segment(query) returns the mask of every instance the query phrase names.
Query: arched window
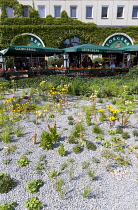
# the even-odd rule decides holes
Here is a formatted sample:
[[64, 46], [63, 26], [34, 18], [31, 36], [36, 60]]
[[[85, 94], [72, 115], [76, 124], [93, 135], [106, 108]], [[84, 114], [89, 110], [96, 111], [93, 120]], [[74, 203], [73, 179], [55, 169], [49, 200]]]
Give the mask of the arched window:
[[60, 48], [62, 49], [63, 48], [71, 47], [80, 45], [81, 43], [81, 41], [78, 37], [74, 36], [74, 37], [67, 39], [62, 43]]

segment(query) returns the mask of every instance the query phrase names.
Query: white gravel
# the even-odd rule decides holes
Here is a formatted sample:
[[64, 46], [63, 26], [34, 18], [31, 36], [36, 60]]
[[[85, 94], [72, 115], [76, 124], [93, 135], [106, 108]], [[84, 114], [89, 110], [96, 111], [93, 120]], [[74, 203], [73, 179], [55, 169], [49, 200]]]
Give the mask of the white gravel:
[[[0, 148], [4, 148], [0, 152], [0, 173], [6, 173], [17, 180], [17, 186], [7, 193], [5, 194], [0, 194], [0, 203], [11, 201], [15, 201], [18, 203], [14, 210], [25, 210], [24, 202], [33, 195], [38, 197], [43, 203], [43, 210], [138, 210], [138, 184], [135, 179], [138, 179], [138, 158], [133, 151], [128, 154], [131, 164], [126, 166], [120, 167], [115, 164], [111, 171], [106, 171], [106, 164], [113, 164], [112, 160], [107, 160], [101, 156], [101, 152], [102, 144], [95, 139], [96, 134], [92, 132], [93, 123], [91, 126], [86, 125], [84, 113], [81, 108], [84, 105], [91, 105], [91, 101], [85, 98], [81, 99], [78, 97], [69, 97], [69, 106], [64, 108], [64, 113], [60, 115], [57, 111], [50, 111], [55, 114], [55, 118], [48, 119], [48, 115], [42, 122], [41, 117], [38, 121], [38, 125], [36, 125], [32, 122], [34, 118], [33, 114], [28, 114], [29, 120], [27, 117], [23, 116], [21, 121], [18, 122], [23, 129], [23, 135], [20, 137], [11, 136], [11, 143], [17, 146], [17, 148], [15, 152], [11, 154], [5, 154], [4, 151], [6, 144], [1, 141], [0, 144]], [[73, 116], [76, 120], [81, 119], [85, 126], [85, 134], [86, 139], [95, 143], [97, 147], [97, 151], [92, 151], [85, 148], [80, 154], [75, 154], [72, 149], [74, 145], [68, 143], [67, 138], [70, 134], [73, 126], [68, 124], [67, 116]], [[63, 187], [66, 193], [64, 199], [61, 199], [59, 194], [54, 187], [55, 180], [48, 177], [48, 169], [42, 170], [42, 174], [36, 174], [36, 170], [32, 170], [35, 166], [41, 154], [46, 154], [47, 167], [53, 169], [59, 170], [61, 164], [64, 162], [68, 163], [68, 167], [63, 170], [58, 177], [63, 179], [65, 183]], [[40, 136], [43, 130], [48, 130], [47, 126], [48, 122], [52, 126], [55, 119], [57, 123], [57, 131], [60, 135], [57, 145], [53, 150], [43, 150], [39, 145]], [[136, 113], [131, 115], [128, 126], [123, 130], [129, 132], [131, 137], [125, 141], [126, 143], [133, 146], [138, 145], [138, 141], [135, 141], [136, 137], [134, 137], [132, 131], [134, 130], [138, 130], [138, 117]], [[44, 180], [44, 185], [40, 189], [38, 193], [34, 194], [28, 193], [25, 188], [28, 181], [30, 181], [37, 178]], [[27, 166], [19, 167], [16, 162], [18, 158], [24, 154], [26, 150], [32, 151], [32, 154], [26, 155], [30, 160], [30, 162]], [[95, 178], [92, 182], [87, 175], [87, 169], [82, 169], [81, 162], [86, 161], [90, 163], [90, 169], [95, 171]], [[110, 136], [107, 131], [111, 129], [108, 122], [98, 122], [104, 133], [104, 139], [109, 140]], [[74, 168], [73, 180], [69, 181], [69, 169], [71, 164], [67, 162], [68, 158], [74, 158], [73, 168]], [[67, 154], [63, 157], [60, 156], [57, 151], [60, 142], [64, 143]], [[82, 193], [85, 186], [89, 186], [91, 191], [87, 198], [83, 198]], [[104, 103], [97, 103], [97, 109], [101, 109], [112, 102], [104, 100]], [[37, 134], [37, 144], [33, 144], [33, 136], [35, 129]], [[8, 164], [3, 164], [2, 160], [11, 158], [13, 160]], [[92, 162], [92, 155], [100, 160], [100, 163], [96, 163]], [[114, 129], [119, 125], [118, 121], [112, 129]], [[138, 105], [137, 103], [136, 111], [138, 111]], [[126, 153], [129, 152], [127, 148]]]

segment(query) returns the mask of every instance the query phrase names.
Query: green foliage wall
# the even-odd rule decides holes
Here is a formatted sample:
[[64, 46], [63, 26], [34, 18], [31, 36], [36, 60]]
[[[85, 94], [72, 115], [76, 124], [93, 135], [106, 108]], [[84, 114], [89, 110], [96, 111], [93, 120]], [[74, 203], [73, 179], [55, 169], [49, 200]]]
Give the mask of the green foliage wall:
[[[62, 42], [69, 38], [76, 36], [81, 39], [82, 43], [88, 43], [102, 45], [106, 38], [110, 35], [114, 33], [125, 33], [132, 38], [135, 44], [138, 43], [138, 27], [99, 27], [93, 23], [85, 23], [71, 18], [67, 15], [66, 11], [62, 11], [60, 18], [55, 18], [49, 15], [45, 18], [40, 18], [38, 12], [33, 8], [29, 6], [29, 18], [23, 18], [22, 9], [24, 5], [19, 4], [17, 0], [10, 0], [10, 5], [8, 0], [0, 0], [0, 7], [2, 10], [0, 25], [0, 49], [6, 48], [10, 45], [23, 44], [19, 42], [22, 33], [32, 33], [36, 35], [41, 38], [44, 43], [46, 47], [54, 47], [59, 48]], [[14, 18], [7, 18], [6, 9], [7, 6], [14, 8]]]

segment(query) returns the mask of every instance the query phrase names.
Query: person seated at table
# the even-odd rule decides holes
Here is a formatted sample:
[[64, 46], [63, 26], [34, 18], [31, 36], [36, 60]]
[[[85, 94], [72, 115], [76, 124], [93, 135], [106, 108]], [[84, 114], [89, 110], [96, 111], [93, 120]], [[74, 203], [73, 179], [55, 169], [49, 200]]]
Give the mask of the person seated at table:
[[109, 66], [109, 62], [107, 60], [106, 62], [104, 61], [102, 65], [103, 68], [108, 68]]
[[114, 62], [112, 61], [110, 65], [111, 68], [115, 68], [116, 67]]
[[122, 62], [120, 62], [119, 65], [119, 67], [125, 67], [125, 64]]

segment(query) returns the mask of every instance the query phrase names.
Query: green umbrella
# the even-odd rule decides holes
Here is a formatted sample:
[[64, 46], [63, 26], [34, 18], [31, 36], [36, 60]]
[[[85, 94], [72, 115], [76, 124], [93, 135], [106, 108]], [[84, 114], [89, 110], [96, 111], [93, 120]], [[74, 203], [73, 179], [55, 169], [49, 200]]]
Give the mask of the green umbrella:
[[138, 52], [138, 44], [134, 45], [133, 45], [125, 47], [119, 48], [124, 52]]
[[27, 57], [35, 56], [40, 56], [45, 55], [50, 56], [54, 54], [54, 53], [59, 54], [63, 53], [63, 51], [64, 50], [55, 48], [43, 47], [27, 46], [9, 46], [7, 49], [0, 51], [0, 55], [1, 54], [5, 56], [29, 56]]
[[72, 47], [62, 49], [65, 50], [63, 51], [69, 53], [72, 52], [76, 53], [74, 52], [89, 53], [93, 54], [102, 53], [122, 53], [122, 50], [114, 48], [113, 48], [102, 46], [90, 44], [85, 44], [81, 45]]

